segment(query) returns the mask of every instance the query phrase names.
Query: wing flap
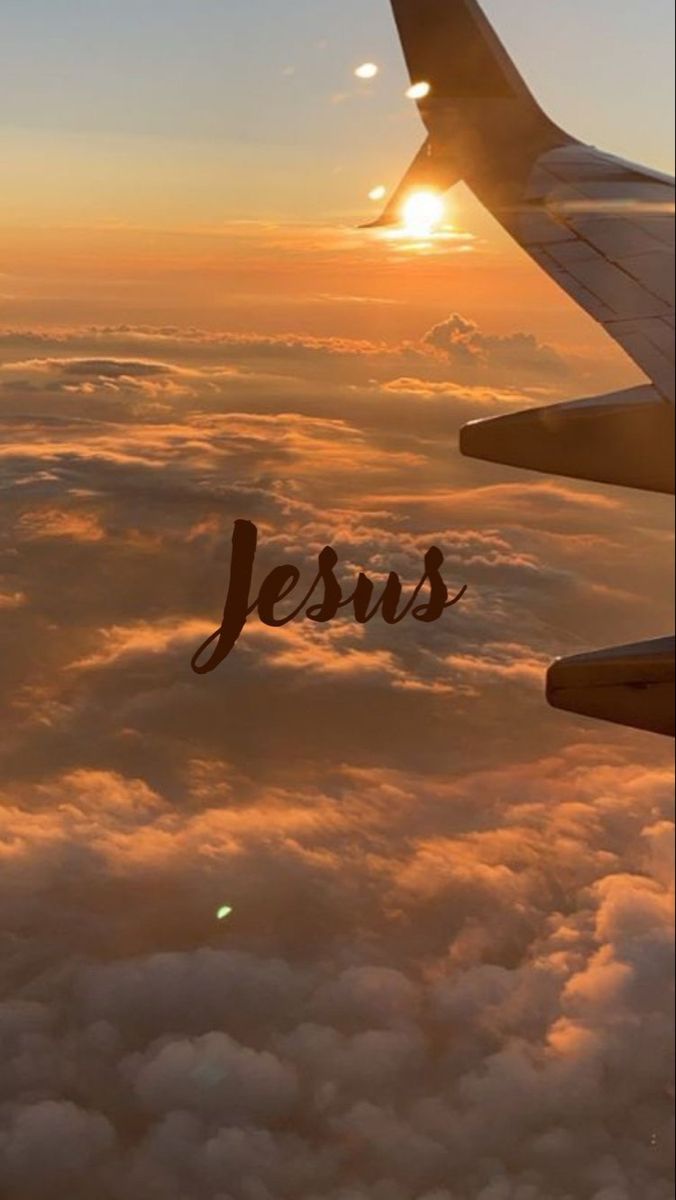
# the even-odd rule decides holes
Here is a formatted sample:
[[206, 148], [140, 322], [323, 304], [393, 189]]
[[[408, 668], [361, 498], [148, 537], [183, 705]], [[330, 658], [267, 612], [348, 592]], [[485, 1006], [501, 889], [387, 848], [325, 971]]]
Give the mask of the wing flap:
[[527, 410], [471, 423], [461, 431], [460, 443], [462, 454], [488, 461], [565, 476], [673, 494], [675, 487], [675, 456], [674, 452], [675, 410], [651, 386], [591, 399]]
[[675, 639], [661, 639], [656, 641], [616, 648], [557, 661], [549, 670], [547, 689], [550, 704], [557, 709], [671, 737], [675, 736]]

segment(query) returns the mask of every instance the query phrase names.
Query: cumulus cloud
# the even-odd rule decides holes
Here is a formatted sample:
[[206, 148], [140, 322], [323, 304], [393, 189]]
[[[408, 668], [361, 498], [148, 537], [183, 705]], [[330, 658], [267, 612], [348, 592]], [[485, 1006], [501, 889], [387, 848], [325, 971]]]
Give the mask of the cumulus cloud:
[[[520, 332], [500, 336], [481, 329], [477, 323], [456, 313], [424, 334], [420, 341], [406, 340], [388, 342], [357, 338], [290, 333], [269, 335], [205, 331], [190, 327], [104, 326], [87, 330], [64, 330], [51, 333], [8, 331], [0, 336], [0, 394], [17, 382], [29, 388], [31, 379], [49, 378], [64, 390], [81, 387], [90, 379], [153, 389], [187, 386], [198, 371], [206, 377], [255, 370], [257, 374], [281, 377], [295, 371], [297, 384], [322, 377], [328, 383], [331, 372], [355, 383], [370, 377], [387, 384], [398, 377], [418, 379], [418, 385], [457, 394], [462, 383], [486, 389], [540, 386], [547, 391], [565, 386], [565, 376], [584, 365], [575, 357], [567, 364], [555, 348], [541, 344], [533, 334]], [[454, 374], [449, 380], [449, 364]]]
[[542, 344], [532, 334], [520, 332], [504, 335], [489, 334], [480, 329], [477, 323], [456, 313], [434, 327], [426, 335], [424, 341], [426, 345], [444, 354], [451, 362], [460, 366], [472, 365], [478, 370], [497, 366], [515, 371], [521, 370], [545, 377], [566, 374], [570, 369], [559, 353], [550, 346]]
[[[329, 788], [244, 794], [235, 806], [178, 810], [136, 782], [86, 774], [55, 781], [27, 807], [28, 793], [5, 798], [3, 909], [16, 983], [2, 1005], [4, 1129], [3, 1184], [11, 1196], [85, 1195], [94, 1185], [101, 1195], [233, 1196], [400, 1196], [408, 1200], [451, 1187], [450, 1196], [597, 1196], [606, 1184], [661, 1200], [669, 1196], [670, 883], [654, 850], [672, 831], [649, 815], [668, 806], [669, 772], [610, 765], [600, 750], [581, 772], [579, 750], [518, 771], [450, 780], [379, 771], [343, 774]], [[219, 930], [214, 909], [225, 897], [233, 906], [232, 925]]]
[[[553, 653], [637, 635], [637, 611], [657, 633], [668, 618], [668, 515], [655, 500], [466, 464], [454, 452], [456, 426], [467, 414], [520, 399], [510, 387], [458, 381], [433, 347], [396, 348], [118, 327], [5, 339], [0, 412], [12, 437], [1, 453], [6, 519], [0, 551], [0, 613], [8, 634], [3, 652], [0, 824], [0, 1193], [11, 1200], [489, 1200], [671, 1200], [670, 988], [673, 869], [671, 758], [659, 742], [552, 714], [542, 702], [542, 673]], [[232, 521], [248, 515], [262, 532], [256, 579], [280, 561], [296, 561], [307, 578], [323, 545], [336, 545], [345, 582], [363, 568], [380, 584], [392, 568], [411, 587], [431, 543], [443, 547], [449, 585], [469, 584], [466, 603], [433, 628], [297, 624], [276, 632], [251, 621], [226, 666], [207, 680], [191, 675], [189, 655], [221, 619]], [[478, 348], [469, 329], [470, 357], [510, 355], [510, 348]]]

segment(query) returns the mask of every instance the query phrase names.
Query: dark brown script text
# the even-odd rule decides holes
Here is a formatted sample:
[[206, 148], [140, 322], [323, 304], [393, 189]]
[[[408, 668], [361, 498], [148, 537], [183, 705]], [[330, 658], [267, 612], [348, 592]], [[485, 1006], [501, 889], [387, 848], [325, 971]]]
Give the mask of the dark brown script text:
[[[338, 556], [333, 548], [327, 546], [318, 557], [318, 572], [304, 597], [291, 612], [278, 616], [277, 607], [295, 592], [301, 580], [301, 572], [294, 565], [284, 565], [273, 569], [263, 582], [256, 600], [251, 601], [251, 586], [258, 539], [257, 527], [249, 521], [239, 520], [234, 525], [230, 576], [221, 626], [199, 647], [192, 660], [192, 669], [200, 676], [214, 671], [229, 655], [239, 638], [248, 618], [257, 611], [261, 622], [269, 627], [280, 628], [301, 617], [320, 623], [327, 623], [335, 619], [343, 609], [353, 607], [355, 620], [360, 624], [367, 624], [379, 614], [388, 625], [399, 625], [409, 614], [417, 621], [429, 624], [439, 620], [446, 609], [454, 607], [467, 592], [466, 586], [451, 597], [440, 573], [444, 560], [441, 550], [432, 546], [425, 556], [423, 576], [408, 600], [403, 604], [403, 586], [397, 573], [390, 573], [380, 596], [375, 598], [376, 586], [363, 572], [359, 574], [354, 591], [346, 598], [334, 571], [338, 563]], [[418, 603], [426, 586], [430, 593], [424, 603]]]

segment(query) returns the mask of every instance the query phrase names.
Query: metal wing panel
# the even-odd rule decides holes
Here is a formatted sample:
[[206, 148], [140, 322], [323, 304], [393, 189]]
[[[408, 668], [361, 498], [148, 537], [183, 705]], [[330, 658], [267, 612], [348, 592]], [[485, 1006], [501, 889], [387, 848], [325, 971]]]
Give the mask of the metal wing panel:
[[544, 153], [537, 161], [527, 185], [523, 205], [503, 218], [508, 228], [548, 274], [616, 340], [652, 380], [663, 398], [674, 401], [674, 216], [674, 184], [666, 176], [633, 166], [589, 147], [573, 144]]

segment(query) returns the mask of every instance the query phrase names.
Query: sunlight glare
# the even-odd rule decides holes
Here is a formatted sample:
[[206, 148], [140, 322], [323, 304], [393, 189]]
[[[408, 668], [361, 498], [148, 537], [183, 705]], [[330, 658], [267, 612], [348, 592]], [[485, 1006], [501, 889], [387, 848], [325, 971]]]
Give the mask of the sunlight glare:
[[420, 191], [412, 194], [406, 202], [403, 209], [403, 221], [406, 232], [417, 237], [428, 238], [441, 223], [444, 215], [444, 202], [442, 197], [437, 193], [429, 191]]
[[427, 98], [430, 94], [432, 90], [431, 85], [427, 82], [422, 81], [415, 83], [407, 90], [406, 94], [407, 98], [414, 100], [421, 100]]

